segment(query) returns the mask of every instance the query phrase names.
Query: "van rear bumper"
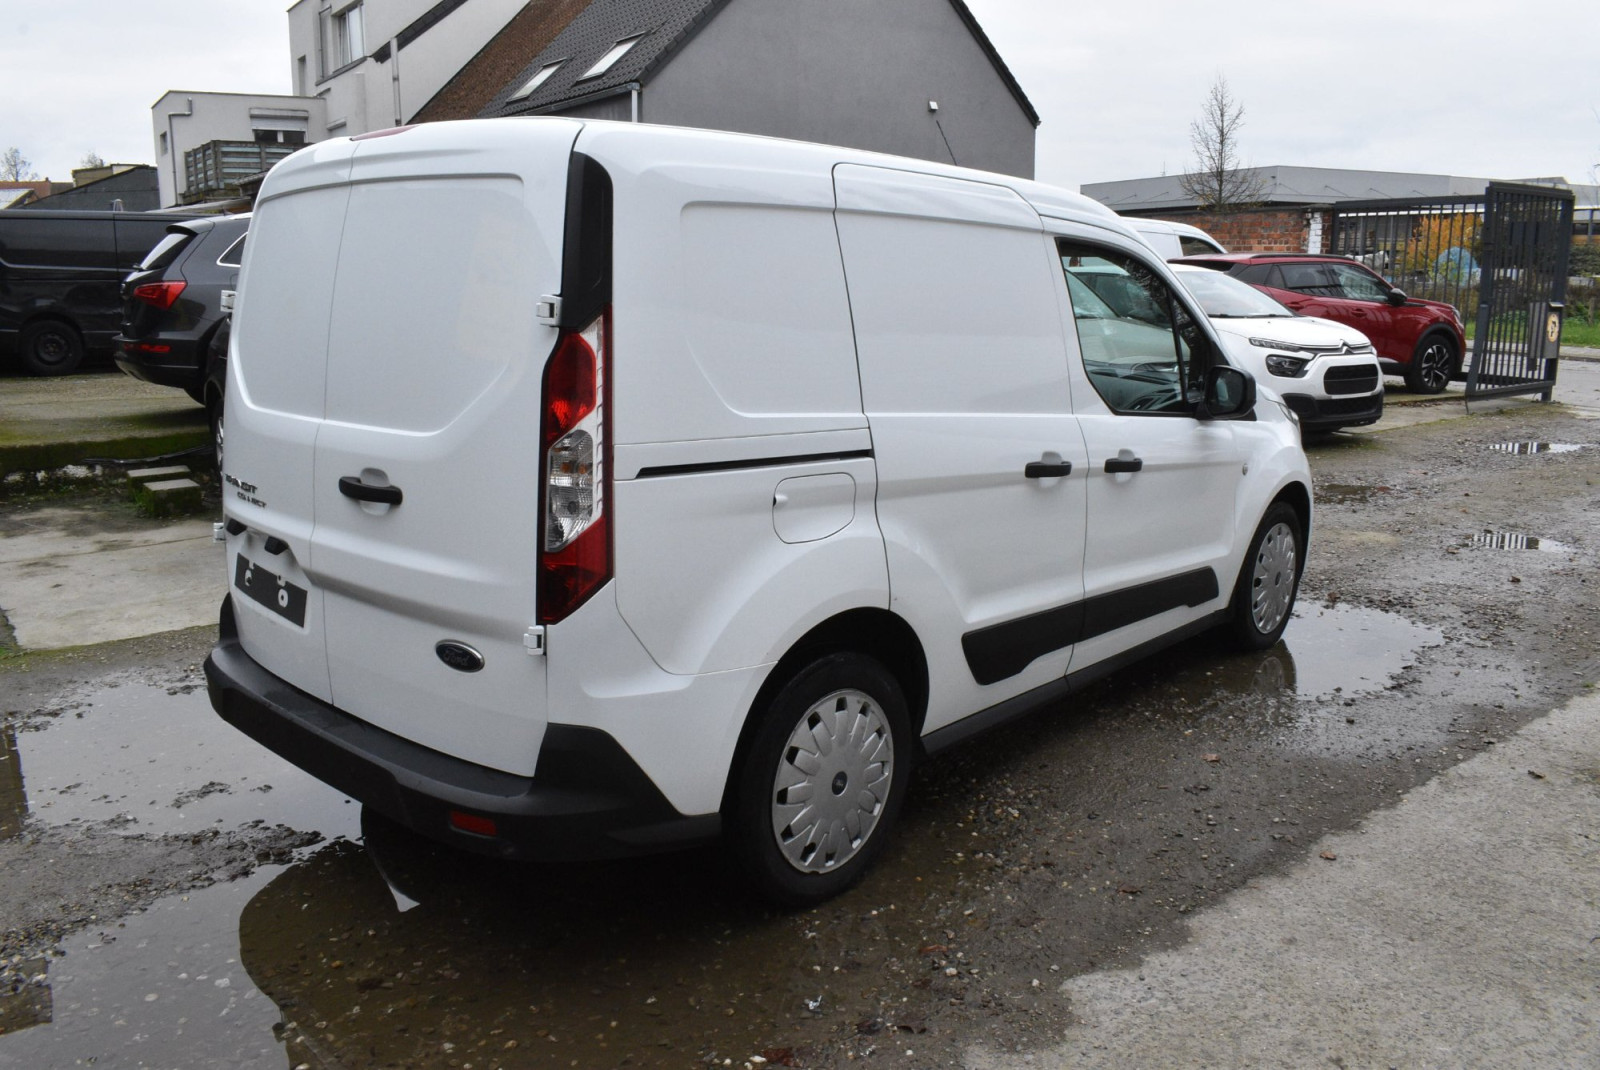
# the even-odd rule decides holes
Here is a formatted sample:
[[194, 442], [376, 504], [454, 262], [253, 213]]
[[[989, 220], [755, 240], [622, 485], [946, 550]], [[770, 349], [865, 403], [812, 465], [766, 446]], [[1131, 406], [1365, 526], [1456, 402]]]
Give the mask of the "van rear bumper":
[[[211, 704], [224, 720], [287, 760], [367, 806], [426, 836], [472, 852], [506, 858], [558, 861], [623, 857], [671, 850], [714, 839], [720, 833], [720, 815], [680, 815], [611, 735], [595, 728], [556, 724], [547, 725], [535, 776], [524, 777], [478, 765], [424, 747], [366, 723], [288, 685], [250, 657], [238, 640], [230, 597], [223, 602], [219, 641], [204, 665]], [[453, 810], [494, 821], [495, 836], [465, 832], [450, 823]]]

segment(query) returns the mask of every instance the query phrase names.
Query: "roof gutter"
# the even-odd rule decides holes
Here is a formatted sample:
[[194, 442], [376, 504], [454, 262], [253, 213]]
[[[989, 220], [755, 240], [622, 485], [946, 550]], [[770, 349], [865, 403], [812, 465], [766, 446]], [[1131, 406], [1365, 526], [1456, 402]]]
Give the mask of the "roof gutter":
[[559, 101], [537, 108], [522, 114], [535, 115], [545, 115], [579, 106], [628, 94], [632, 95], [632, 121], [639, 123], [642, 86], [637, 80], [622, 85]]

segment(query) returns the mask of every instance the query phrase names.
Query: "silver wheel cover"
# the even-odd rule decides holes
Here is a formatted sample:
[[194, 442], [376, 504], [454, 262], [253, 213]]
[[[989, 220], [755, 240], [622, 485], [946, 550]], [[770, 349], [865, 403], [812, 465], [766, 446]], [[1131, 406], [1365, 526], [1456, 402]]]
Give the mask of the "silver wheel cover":
[[1295, 587], [1297, 556], [1296, 536], [1288, 523], [1279, 522], [1267, 531], [1258, 548], [1253, 566], [1250, 610], [1254, 627], [1263, 635], [1270, 634], [1283, 622], [1290, 609]]
[[1434, 341], [1428, 344], [1419, 358], [1420, 379], [1430, 389], [1441, 389], [1448, 385], [1451, 359], [1449, 347], [1441, 341]]
[[894, 741], [889, 723], [875, 699], [860, 691], [849, 689], [831, 693], [813, 704], [795, 726], [779, 759], [770, 800], [772, 830], [780, 852], [793, 868], [806, 874], [834, 871], [855, 856], [870, 838], [887, 804], [894, 773]]

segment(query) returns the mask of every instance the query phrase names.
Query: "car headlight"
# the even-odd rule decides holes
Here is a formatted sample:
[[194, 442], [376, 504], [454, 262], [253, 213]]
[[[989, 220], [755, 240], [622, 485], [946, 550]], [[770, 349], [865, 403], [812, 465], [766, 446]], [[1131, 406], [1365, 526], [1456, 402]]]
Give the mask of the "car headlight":
[[1280, 350], [1286, 350], [1292, 352], [1309, 352], [1313, 350], [1301, 344], [1259, 337], [1252, 337], [1248, 339], [1250, 345], [1261, 348]]
[[1265, 359], [1265, 363], [1269, 372], [1275, 376], [1290, 378], [1299, 378], [1304, 376], [1310, 363], [1308, 359], [1275, 353], [1268, 355]]
[[1451, 314], [1458, 327], [1464, 327], [1464, 321], [1458, 308], [1452, 305], [1446, 307], [1448, 307]]

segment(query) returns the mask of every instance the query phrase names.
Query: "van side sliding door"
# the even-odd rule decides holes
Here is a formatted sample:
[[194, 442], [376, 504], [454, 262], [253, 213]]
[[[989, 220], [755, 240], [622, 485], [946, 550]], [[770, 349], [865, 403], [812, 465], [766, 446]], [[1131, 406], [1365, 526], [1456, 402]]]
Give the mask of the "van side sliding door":
[[1065, 675], [1082, 591], [1086, 451], [1073, 412], [1052, 255], [1037, 213], [1013, 191], [996, 185], [857, 165], [835, 167], [836, 216], [856, 337], [864, 410], [870, 423], [878, 473], [878, 519], [886, 542], [892, 607], [912, 624], [925, 642], [931, 672], [927, 731]]

